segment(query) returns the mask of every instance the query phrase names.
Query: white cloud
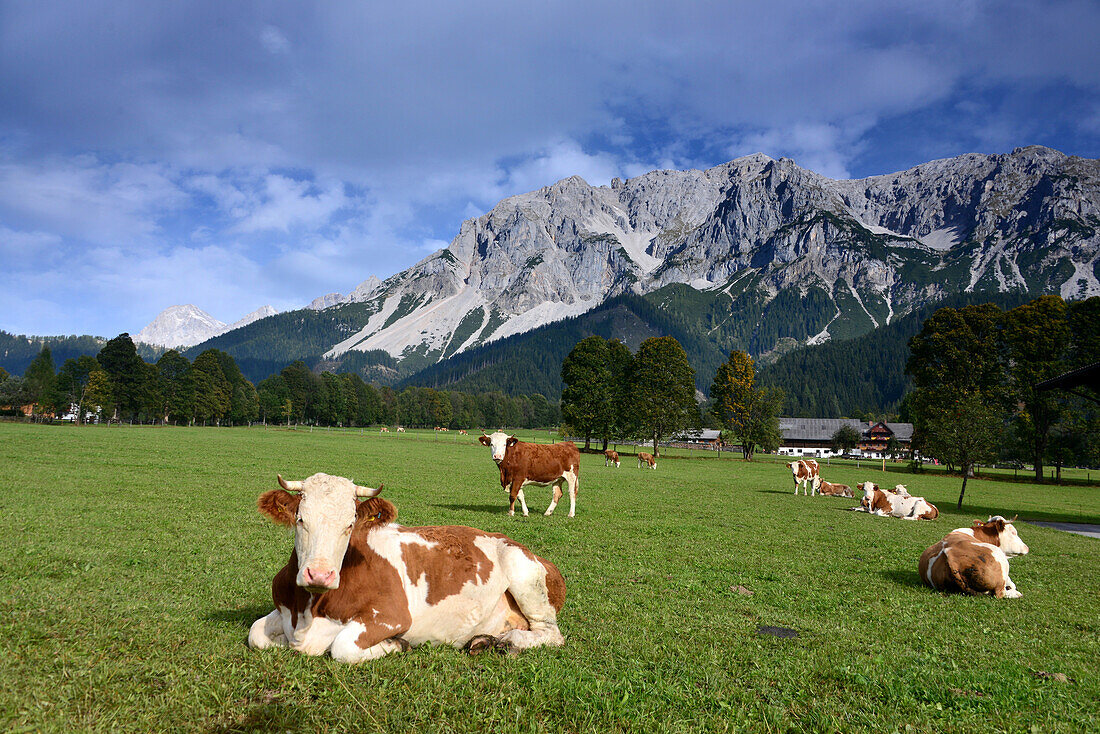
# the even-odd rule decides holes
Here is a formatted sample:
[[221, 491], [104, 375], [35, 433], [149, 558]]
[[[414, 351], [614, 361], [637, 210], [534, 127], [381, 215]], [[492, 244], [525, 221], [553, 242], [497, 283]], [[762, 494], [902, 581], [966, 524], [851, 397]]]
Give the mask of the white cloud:
[[834, 179], [845, 179], [850, 177], [850, 162], [860, 149], [860, 137], [870, 126], [865, 120], [840, 124], [816, 123], [799, 123], [783, 128], [775, 128], [743, 135], [728, 149], [731, 158], [761, 152], [774, 157], [790, 157], [800, 166]]
[[261, 190], [254, 192], [253, 196], [232, 207], [229, 213], [238, 221], [232, 228], [233, 232], [249, 233], [271, 230], [286, 232], [298, 227], [313, 228], [327, 226], [334, 214], [354, 203], [344, 193], [342, 183], [330, 180], [320, 184], [292, 179], [282, 175], [271, 174], [264, 177]]
[[0, 216], [24, 229], [40, 229], [64, 237], [96, 242], [146, 240], [159, 230], [158, 220], [185, 207], [189, 197], [171, 178], [169, 168], [161, 164], [104, 163], [96, 157], [85, 155], [61, 160], [51, 159], [29, 163], [9, 161], [0, 162]]
[[288, 52], [290, 48], [290, 44], [287, 38], [279, 28], [270, 25], [263, 28], [260, 35], [260, 40], [265, 49], [274, 54], [283, 54]]

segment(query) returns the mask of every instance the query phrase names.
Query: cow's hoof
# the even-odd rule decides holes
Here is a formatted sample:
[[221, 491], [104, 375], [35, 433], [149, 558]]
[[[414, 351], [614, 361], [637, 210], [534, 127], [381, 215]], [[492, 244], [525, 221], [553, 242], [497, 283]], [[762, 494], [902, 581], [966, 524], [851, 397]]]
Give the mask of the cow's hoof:
[[497, 638], [487, 635], [479, 635], [471, 639], [465, 647], [466, 651], [472, 655], [476, 655], [488, 650], [494, 650], [497, 643]]
[[500, 654], [510, 657], [514, 657], [518, 655], [521, 649], [510, 641], [500, 637], [499, 639], [495, 640], [494, 650]]
[[408, 641], [401, 637], [393, 637], [388, 640], [399, 646], [402, 652], [407, 652], [411, 649], [411, 645]]

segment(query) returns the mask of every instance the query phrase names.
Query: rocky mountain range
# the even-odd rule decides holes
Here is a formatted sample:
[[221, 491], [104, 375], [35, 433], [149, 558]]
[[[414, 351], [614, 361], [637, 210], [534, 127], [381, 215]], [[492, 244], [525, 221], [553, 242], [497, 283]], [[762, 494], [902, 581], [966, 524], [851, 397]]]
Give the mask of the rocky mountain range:
[[384, 281], [371, 277], [348, 295], [332, 294], [316, 299], [309, 310], [291, 312], [218, 337], [209, 344], [249, 358], [302, 358], [308, 352], [335, 363], [355, 355], [384, 355], [406, 374], [472, 348], [591, 310], [618, 294], [638, 294], [711, 340], [720, 352], [739, 347], [764, 358], [799, 345], [862, 334], [947, 295], [972, 292], [1057, 293], [1068, 299], [1100, 294], [1100, 163], [1033, 145], [998, 155], [971, 154], [930, 162], [902, 172], [855, 180], [833, 180], [797, 166], [793, 161], [755, 154], [703, 171], [658, 171], [596, 187], [575, 176], [533, 192], [506, 198], [483, 216], [465, 221], [449, 246]]

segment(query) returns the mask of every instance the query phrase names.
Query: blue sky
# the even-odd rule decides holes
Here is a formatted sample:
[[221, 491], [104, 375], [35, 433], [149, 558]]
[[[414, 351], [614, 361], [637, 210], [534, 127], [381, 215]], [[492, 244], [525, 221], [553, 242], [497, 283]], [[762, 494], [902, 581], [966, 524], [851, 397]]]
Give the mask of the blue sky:
[[451, 240], [463, 219], [486, 212], [500, 199], [576, 174], [597, 185], [657, 168], [702, 168], [759, 150], [833, 177], [864, 177], [966, 152], [1004, 153], [1019, 145], [1041, 144], [1090, 158], [1100, 157], [1100, 7], [1096, 2], [742, 2], [407, 2], [402, 4], [354, 2], [0, 2], [0, 329], [15, 333], [115, 335], [139, 330], [169, 304], [192, 303], [227, 322], [269, 303], [282, 311], [406, 268]]

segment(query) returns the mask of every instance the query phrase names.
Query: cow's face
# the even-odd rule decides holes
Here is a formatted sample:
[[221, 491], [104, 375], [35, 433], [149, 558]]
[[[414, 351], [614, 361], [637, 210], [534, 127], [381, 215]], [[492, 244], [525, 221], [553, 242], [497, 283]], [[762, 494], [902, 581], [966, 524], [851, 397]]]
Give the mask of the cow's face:
[[277, 522], [295, 527], [295, 549], [299, 569], [295, 582], [315, 594], [338, 588], [342, 563], [361, 506], [356, 497], [374, 497], [381, 490], [357, 486], [349, 479], [318, 473], [301, 482], [286, 482], [279, 477], [283, 490], [273, 490], [261, 496], [259, 503], [260, 510]]
[[864, 499], [869, 502], [873, 500], [874, 493], [877, 486], [872, 481], [867, 481], [861, 484], [861, 488], [864, 494]]
[[1006, 555], [1010, 557], [1029, 553], [1029, 548], [1019, 537], [1014, 525], [1000, 516], [991, 516], [985, 526], [997, 533], [999, 547]]
[[494, 461], [498, 463], [504, 460], [505, 455], [507, 448], [518, 442], [518, 439], [505, 433], [497, 431], [490, 435], [483, 435], [478, 438], [480, 442], [491, 449], [491, 455]]

